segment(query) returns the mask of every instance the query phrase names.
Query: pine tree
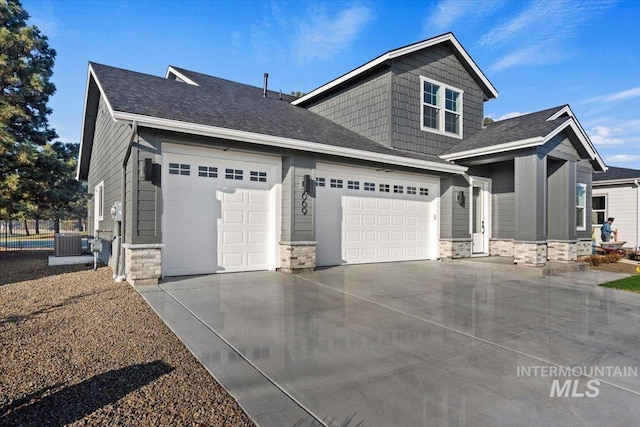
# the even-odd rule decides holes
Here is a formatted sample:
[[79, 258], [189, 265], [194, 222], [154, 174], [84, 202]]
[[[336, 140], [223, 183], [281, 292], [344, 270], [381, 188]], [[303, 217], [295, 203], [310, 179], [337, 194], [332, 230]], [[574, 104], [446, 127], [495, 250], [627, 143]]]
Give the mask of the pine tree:
[[48, 39], [34, 26], [26, 25], [29, 15], [23, 8], [19, 0], [0, 0], [0, 83], [2, 90], [0, 101], [0, 216], [7, 218], [15, 216], [17, 212], [28, 210], [33, 204], [29, 190], [30, 174], [38, 158], [38, 148], [57, 137], [55, 131], [49, 127], [48, 116], [52, 111], [47, 105], [49, 98], [56, 91], [51, 79], [56, 52], [48, 44]]

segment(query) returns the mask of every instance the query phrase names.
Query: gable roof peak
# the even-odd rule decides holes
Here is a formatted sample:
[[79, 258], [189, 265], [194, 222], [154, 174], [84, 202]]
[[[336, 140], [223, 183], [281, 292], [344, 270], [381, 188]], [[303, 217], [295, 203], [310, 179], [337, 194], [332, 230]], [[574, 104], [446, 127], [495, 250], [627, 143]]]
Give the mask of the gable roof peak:
[[446, 43], [450, 45], [456, 55], [469, 71], [472, 76], [478, 83], [482, 89], [487, 100], [498, 97], [498, 92], [460, 43], [452, 32], [448, 32], [443, 34], [395, 49], [390, 50], [376, 58], [337, 78], [317, 88], [292, 102], [295, 105], [302, 105], [314, 99], [324, 93], [357, 78], [368, 71], [384, 64], [389, 60], [400, 57], [434, 46]]

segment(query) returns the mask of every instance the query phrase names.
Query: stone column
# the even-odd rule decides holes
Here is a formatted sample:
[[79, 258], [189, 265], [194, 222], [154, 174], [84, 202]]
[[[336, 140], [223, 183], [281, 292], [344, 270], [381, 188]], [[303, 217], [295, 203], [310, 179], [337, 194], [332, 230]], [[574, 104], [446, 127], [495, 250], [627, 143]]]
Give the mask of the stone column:
[[122, 245], [125, 252], [125, 275], [127, 282], [134, 286], [141, 285], [156, 285], [162, 273], [162, 263], [161, 252], [164, 244], [134, 244], [126, 243]]
[[300, 241], [296, 242], [288, 241], [281, 241], [280, 244], [281, 265], [280, 270], [287, 273], [293, 273], [313, 271], [316, 266], [316, 247], [318, 243], [317, 241]]

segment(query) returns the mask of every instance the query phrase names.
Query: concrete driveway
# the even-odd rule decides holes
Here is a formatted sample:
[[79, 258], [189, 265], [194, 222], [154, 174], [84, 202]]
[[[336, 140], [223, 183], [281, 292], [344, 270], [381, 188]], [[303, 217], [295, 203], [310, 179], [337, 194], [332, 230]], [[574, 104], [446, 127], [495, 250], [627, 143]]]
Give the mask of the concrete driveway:
[[161, 285], [139, 289], [144, 298], [260, 426], [310, 425], [426, 425], [635, 425], [640, 416], [640, 295], [600, 288], [596, 285], [622, 276], [591, 271], [544, 278], [472, 265], [426, 261], [338, 267], [298, 275], [270, 272], [243, 273], [167, 279]]

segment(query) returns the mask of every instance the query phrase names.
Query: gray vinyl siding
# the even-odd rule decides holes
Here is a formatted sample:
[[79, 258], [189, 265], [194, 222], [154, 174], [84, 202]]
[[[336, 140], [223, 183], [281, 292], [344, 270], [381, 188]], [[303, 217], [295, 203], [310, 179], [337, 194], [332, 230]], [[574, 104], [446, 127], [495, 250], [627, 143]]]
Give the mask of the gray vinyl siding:
[[[469, 219], [470, 205], [469, 182], [461, 176], [441, 178], [440, 183], [441, 188], [440, 215], [440, 239], [465, 239], [470, 237], [469, 230]], [[456, 196], [459, 192], [463, 192], [464, 196], [464, 204], [462, 205], [456, 200]]]
[[282, 175], [281, 198], [281, 241], [291, 241], [292, 229], [291, 225], [292, 221], [291, 220], [293, 215], [292, 208], [293, 179], [294, 170], [292, 166], [292, 162], [290, 157], [282, 157]]
[[537, 150], [540, 155], [566, 160], [578, 161], [581, 157], [580, 155], [568, 137], [562, 132], [561, 132]]
[[535, 154], [522, 155], [515, 158], [514, 173], [514, 183], [516, 202], [514, 240], [519, 241], [546, 241], [547, 220], [546, 211], [546, 158]]
[[309, 110], [364, 136], [384, 145], [391, 146], [390, 100], [391, 80], [390, 70], [386, 69], [380, 72], [341, 90], [308, 107]]
[[306, 199], [306, 203], [307, 215], [304, 214], [302, 205], [304, 194], [301, 185], [304, 175], [309, 175], [313, 179], [316, 163], [315, 158], [307, 156], [301, 155], [292, 158], [292, 166], [293, 185], [290, 186], [292, 197], [290, 199], [293, 204], [290, 210], [292, 216], [291, 235], [291, 241], [311, 241], [315, 240], [315, 194], [312, 184]]
[[491, 237], [499, 239], [513, 239], [515, 230], [515, 197], [514, 174], [514, 165], [513, 161], [495, 163], [492, 172], [492, 207], [491, 211], [492, 219], [492, 224]]
[[554, 240], [564, 240], [571, 241], [576, 239], [576, 163], [572, 161], [565, 161], [548, 159], [547, 166], [547, 192], [548, 238]]
[[[96, 123], [88, 177], [88, 190], [92, 195], [95, 187], [104, 180], [103, 220], [99, 224], [100, 230], [111, 230], [111, 233], [101, 233], [101, 237], [106, 239], [111, 240], [113, 232], [113, 222], [109, 211], [116, 201], [122, 201], [121, 187], [122, 177], [122, 164], [131, 135], [131, 126], [124, 123], [117, 123], [113, 121], [102, 97], [98, 104]], [[92, 198], [89, 202], [89, 231], [91, 235], [95, 235], [94, 222], [94, 205], [96, 201]], [[125, 241], [131, 241], [131, 228], [127, 227], [125, 231]], [[127, 170], [127, 182], [131, 181], [132, 169], [130, 164]], [[129, 198], [131, 193], [126, 193]]]
[[392, 82], [391, 138], [393, 147], [408, 150], [437, 155], [459, 143], [461, 139], [433, 133], [421, 129], [421, 113], [422, 91], [420, 77], [421, 76], [449, 85], [463, 91], [463, 137], [468, 138], [482, 128], [483, 112], [483, 91], [460, 62], [450, 48], [443, 44], [392, 60], [391, 67], [393, 75]]
[[132, 208], [134, 228], [134, 243], [162, 243], [161, 212], [161, 172], [160, 168], [161, 160], [160, 150], [161, 146], [161, 140], [156, 132], [148, 129], [138, 129], [139, 134], [134, 144], [131, 159], [132, 164], [136, 167], [136, 171], [140, 170], [146, 158], [151, 159], [154, 165], [155, 173], [155, 181], [147, 181], [136, 176], [131, 190], [137, 195], [137, 201]]

